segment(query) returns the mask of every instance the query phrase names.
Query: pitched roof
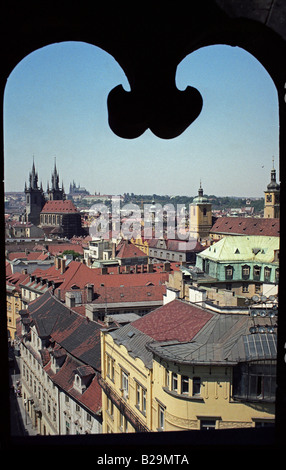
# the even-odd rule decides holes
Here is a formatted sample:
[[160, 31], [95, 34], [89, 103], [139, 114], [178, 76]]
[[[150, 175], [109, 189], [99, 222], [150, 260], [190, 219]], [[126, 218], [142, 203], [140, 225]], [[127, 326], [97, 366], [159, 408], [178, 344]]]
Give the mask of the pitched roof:
[[[249, 331], [253, 325], [253, 320], [249, 315], [233, 314], [226, 315], [218, 314], [214, 314], [213, 318], [198, 332], [193, 341], [182, 343], [158, 343], [154, 342], [149, 345], [149, 349], [159, 357], [170, 358], [181, 363], [204, 364], [220, 363], [234, 364], [251, 360], [264, 359], [270, 359], [275, 360], [277, 356], [277, 337], [276, 333], [257, 333], [253, 334]], [[265, 326], [269, 321], [269, 317], [265, 322]], [[261, 316], [260, 323], [264, 321]]]
[[20, 291], [20, 284], [27, 278], [27, 274], [25, 274], [17, 272], [13, 274], [12, 272], [10, 273], [6, 271], [6, 288], [9, 286], [14, 288], [18, 291]]
[[80, 366], [79, 362], [75, 358], [67, 357], [64, 363], [60, 369], [55, 373], [52, 372], [50, 361], [44, 368], [47, 373], [52, 377], [53, 382], [67, 392], [68, 394], [76, 399], [85, 406], [92, 412], [95, 413], [99, 411], [101, 407], [101, 396], [102, 392], [97, 380], [96, 374], [94, 369], [90, 368], [90, 373], [94, 375], [91, 381], [86, 390], [81, 393], [73, 388], [75, 373]]
[[207, 322], [212, 318], [213, 314], [193, 305], [176, 299], [142, 317], [138, 320], [132, 321], [132, 327], [134, 327], [157, 341], [177, 340], [178, 341], [190, 341]]
[[78, 213], [78, 212], [75, 206], [71, 200], [52, 200], [46, 202], [42, 210], [42, 213], [59, 213], [63, 214], [68, 213]]
[[108, 303], [133, 302], [140, 302], [163, 301], [163, 296], [166, 291], [166, 285], [149, 285], [147, 286], [133, 286], [111, 287], [96, 287], [96, 294], [97, 298], [91, 303], [95, 304]]
[[[192, 251], [193, 252], [202, 251], [203, 247], [197, 240], [193, 239], [189, 240], [171, 239], [163, 239], [165, 240], [153, 238], [147, 241], [150, 248], [156, 248], [165, 250], [166, 249], [171, 251], [186, 252]], [[163, 241], [163, 244], [160, 243]]]
[[16, 259], [33, 260], [44, 260], [48, 258], [50, 256], [46, 253], [41, 252], [43, 251], [32, 251], [32, 252], [25, 253], [27, 252], [12, 252], [8, 254], [8, 258], [11, 262], [12, 261]]
[[103, 327], [94, 322], [90, 322], [87, 318], [80, 315], [69, 309], [48, 292], [47, 292], [33, 302], [30, 303], [28, 309], [29, 314], [37, 329], [39, 336], [50, 337], [70, 354], [86, 364], [90, 365], [95, 369], [100, 370], [100, 329]]
[[94, 284], [95, 291], [101, 287], [122, 287], [145, 286], [149, 284], [158, 285], [163, 285], [169, 278], [169, 272], [160, 270], [159, 272], [151, 272], [124, 274], [101, 274], [101, 270], [94, 269], [90, 268], [84, 264], [76, 261], [71, 261], [66, 267], [65, 272], [61, 274], [61, 270], [57, 269], [55, 265], [45, 270], [41, 269], [36, 269], [32, 274], [36, 281], [30, 281], [30, 276], [26, 276], [25, 283], [26, 287], [41, 288], [44, 292], [47, 287], [42, 285], [37, 279], [41, 279], [56, 282], [60, 292], [56, 291], [64, 301], [65, 293], [76, 286], [79, 289], [83, 289], [89, 283]]
[[261, 236], [228, 236], [223, 238], [203, 251], [199, 256], [221, 262], [228, 261], [253, 261], [269, 263], [274, 262], [274, 251], [279, 250], [280, 240], [278, 237]]
[[47, 250], [48, 248], [49, 253], [55, 256], [56, 255], [62, 254], [64, 251], [71, 250], [75, 251], [77, 253], [83, 254], [84, 251], [82, 246], [74, 243], [60, 243], [56, 244], [49, 244]]
[[240, 217], [219, 217], [211, 228], [210, 233], [226, 234], [237, 235], [260, 235], [280, 237], [280, 218], [262, 218]]
[[147, 258], [147, 255], [135, 245], [131, 243], [123, 243], [120, 247], [120, 248], [117, 254], [116, 253], [116, 258], [123, 259], [121, 258], [126, 258], [143, 257]]

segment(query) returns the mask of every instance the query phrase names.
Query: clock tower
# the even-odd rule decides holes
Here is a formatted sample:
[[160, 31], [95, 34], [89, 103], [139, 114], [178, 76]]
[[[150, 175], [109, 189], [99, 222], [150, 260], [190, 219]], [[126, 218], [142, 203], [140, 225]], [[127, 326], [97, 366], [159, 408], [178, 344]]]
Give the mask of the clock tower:
[[276, 181], [276, 171], [274, 167], [274, 157], [273, 159], [273, 167], [271, 171], [271, 182], [267, 185], [267, 189], [268, 190], [264, 191], [265, 195], [264, 210], [264, 218], [280, 218], [280, 185]]
[[206, 196], [204, 196], [202, 187], [200, 182], [200, 187], [198, 191], [198, 196], [195, 197], [190, 205], [190, 224], [189, 228], [190, 236], [200, 241], [205, 238], [208, 238], [210, 230], [212, 226], [212, 205]]

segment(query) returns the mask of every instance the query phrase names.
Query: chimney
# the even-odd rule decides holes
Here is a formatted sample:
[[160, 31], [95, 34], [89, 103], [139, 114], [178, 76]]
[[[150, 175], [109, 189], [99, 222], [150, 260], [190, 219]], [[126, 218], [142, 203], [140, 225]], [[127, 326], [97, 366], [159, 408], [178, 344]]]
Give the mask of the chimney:
[[60, 269], [60, 260], [56, 255], [55, 260], [55, 267], [56, 269]]
[[148, 263], [147, 266], [147, 271], [148, 273], [152, 273], [153, 271], [153, 264], [152, 263]]
[[62, 258], [60, 261], [61, 263], [60, 262], [61, 270], [61, 274], [64, 274], [65, 272], [66, 265], [65, 267], [66, 260]]
[[116, 243], [112, 243], [112, 258], [114, 259], [116, 256]]
[[65, 297], [65, 303], [68, 308], [72, 308], [75, 307], [75, 297], [73, 293], [71, 292], [66, 292]]
[[165, 263], [164, 261], [164, 270], [165, 272], [169, 272], [170, 270], [170, 262], [166, 261]]
[[94, 293], [94, 284], [87, 284], [86, 289], [87, 293], [86, 302], [89, 303], [93, 301]]

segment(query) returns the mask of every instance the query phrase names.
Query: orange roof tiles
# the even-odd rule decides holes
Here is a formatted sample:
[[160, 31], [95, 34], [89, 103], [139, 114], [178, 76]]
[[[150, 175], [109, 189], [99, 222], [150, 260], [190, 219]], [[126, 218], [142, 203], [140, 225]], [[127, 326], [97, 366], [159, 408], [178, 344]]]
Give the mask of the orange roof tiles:
[[31, 261], [34, 260], [43, 260], [47, 259], [49, 255], [46, 253], [41, 252], [43, 251], [34, 251], [32, 252], [27, 252], [29, 253], [23, 252], [12, 252], [8, 254], [8, 258], [11, 262], [12, 261], [16, 259], [23, 259]]
[[[36, 278], [40, 278], [52, 281], [54, 280], [58, 285], [55, 293], [60, 295], [61, 300], [64, 300], [65, 292], [72, 290], [74, 288], [82, 289], [88, 284], [94, 284], [94, 291], [101, 287], [122, 287], [145, 286], [150, 283], [154, 285], [163, 285], [169, 278], [170, 273], [158, 268], [158, 272], [133, 273], [129, 274], [125, 273], [117, 274], [114, 268], [114, 274], [101, 274], [101, 269], [94, 269], [90, 268], [84, 264], [76, 261], [71, 261], [66, 267], [64, 272], [62, 273], [60, 267], [58, 270], [55, 265], [45, 270], [37, 269], [31, 274]], [[25, 282], [26, 284], [30, 284], [30, 276], [28, 276]]]
[[42, 210], [42, 213], [78, 213], [78, 212], [75, 206], [71, 200], [53, 200], [51, 201], [47, 201], [44, 206]]
[[147, 255], [141, 250], [138, 247], [131, 243], [123, 243], [118, 252], [116, 256], [116, 258], [123, 259], [121, 258], [126, 258], [143, 257], [147, 258]]
[[237, 235], [258, 235], [271, 236], [280, 237], [280, 220], [277, 218], [267, 218], [233, 217], [219, 217], [211, 228], [210, 233], [226, 234]]
[[166, 286], [162, 285], [147, 285], [143, 286], [106, 287], [96, 287], [96, 294], [97, 298], [92, 302], [93, 304], [108, 303], [133, 302], [163, 301], [163, 296], [166, 292]]

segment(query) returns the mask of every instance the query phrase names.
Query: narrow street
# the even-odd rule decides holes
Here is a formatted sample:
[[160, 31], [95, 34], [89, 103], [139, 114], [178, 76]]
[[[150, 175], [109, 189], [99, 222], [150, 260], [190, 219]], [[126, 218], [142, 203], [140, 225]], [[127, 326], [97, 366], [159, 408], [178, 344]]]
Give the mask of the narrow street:
[[25, 411], [22, 401], [22, 397], [16, 393], [16, 391], [21, 383], [21, 379], [19, 366], [20, 362], [20, 358], [13, 354], [14, 360], [14, 364], [10, 368], [9, 386], [10, 388], [10, 416], [11, 436], [30, 436], [38, 434], [33, 428], [31, 420], [29, 416]]

